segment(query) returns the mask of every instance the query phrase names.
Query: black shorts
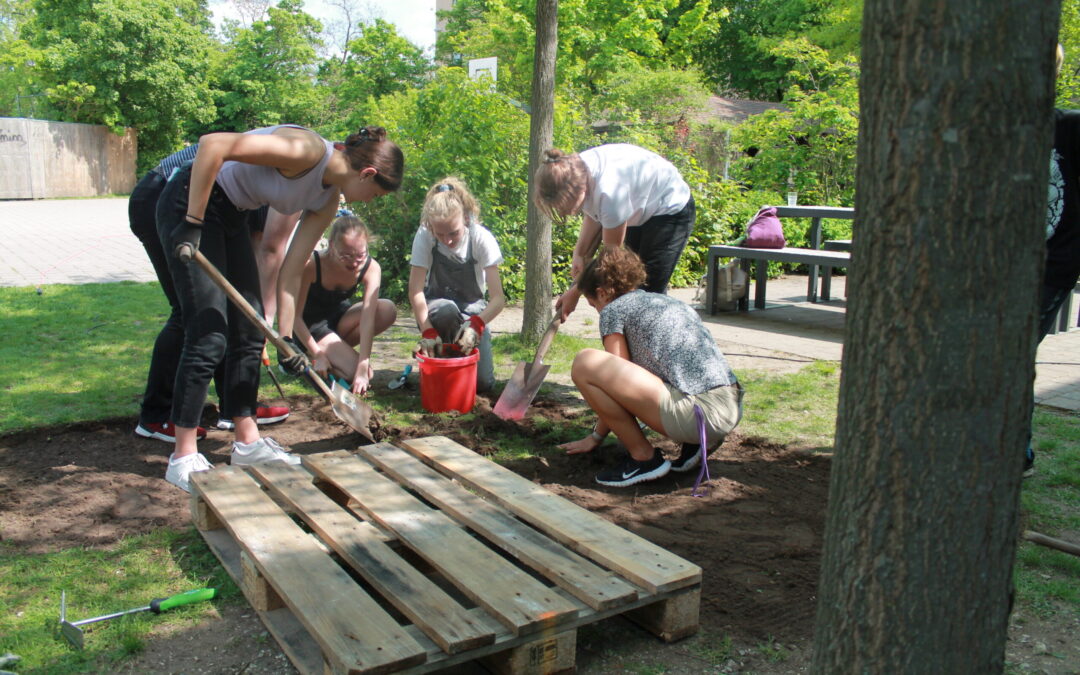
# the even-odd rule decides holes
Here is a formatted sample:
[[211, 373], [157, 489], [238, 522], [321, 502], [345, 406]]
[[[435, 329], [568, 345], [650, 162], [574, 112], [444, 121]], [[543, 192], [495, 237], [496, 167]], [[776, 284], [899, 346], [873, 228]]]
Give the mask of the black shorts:
[[642, 288], [649, 292], [666, 293], [669, 282], [694, 226], [696, 209], [692, 195], [686, 204], [679, 212], [653, 217], [638, 226], [627, 228], [625, 242], [627, 247], [639, 255], [646, 269], [646, 281]]
[[265, 205], [257, 209], [251, 210], [247, 212], [247, 222], [250, 234], [261, 233], [264, 231], [269, 209], [269, 207]]
[[352, 307], [353, 303], [350, 299], [341, 302], [328, 318], [316, 321], [308, 324], [309, 331], [316, 342], [330, 334], [337, 332], [338, 325], [343, 316]]

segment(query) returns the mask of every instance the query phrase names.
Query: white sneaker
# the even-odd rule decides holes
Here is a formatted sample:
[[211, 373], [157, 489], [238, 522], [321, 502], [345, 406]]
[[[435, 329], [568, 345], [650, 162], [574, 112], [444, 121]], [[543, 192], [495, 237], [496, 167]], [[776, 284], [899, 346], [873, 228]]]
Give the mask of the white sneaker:
[[301, 458], [288, 452], [272, 438], [264, 437], [251, 444], [244, 444], [234, 441], [231, 454], [231, 465], [236, 466], [245, 466], [272, 461], [282, 461], [292, 465], [297, 465], [301, 463]]
[[190, 492], [189, 477], [194, 472], [211, 470], [214, 468], [202, 454], [197, 452], [183, 457], [177, 460], [170, 456], [165, 478], [170, 483], [180, 488], [186, 492]]

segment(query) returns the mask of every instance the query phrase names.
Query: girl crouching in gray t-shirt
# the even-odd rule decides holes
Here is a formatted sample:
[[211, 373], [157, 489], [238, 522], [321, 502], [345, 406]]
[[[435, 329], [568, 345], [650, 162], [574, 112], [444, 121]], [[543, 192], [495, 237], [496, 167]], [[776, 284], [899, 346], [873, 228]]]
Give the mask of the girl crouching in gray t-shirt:
[[[695, 403], [703, 412], [708, 449], [717, 447], [742, 418], [742, 389], [724, 356], [694, 310], [681, 301], [665, 295], [638, 290], [646, 275], [638, 255], [624, 248], [605, 248], [575, 282], [589, 303], [599, 312], [604, 351], [586, 348], [576, 356], [572, 366], [573, 380], [599, 419], [593, 432], [586, 438], [559, 446], [571, 453], [589, 452], [599, 446], [608, 433], [613, 431], [631, 455], [621, 463], [596, 475], [599, 484], [622, 487], [666, 476], [669, 470], [686, 471], [697, 466], [700, 458], [700, 434], [694, 410]], [[670, 463], [646, 438], [636, 420], [683, 444], [679, 458]]]

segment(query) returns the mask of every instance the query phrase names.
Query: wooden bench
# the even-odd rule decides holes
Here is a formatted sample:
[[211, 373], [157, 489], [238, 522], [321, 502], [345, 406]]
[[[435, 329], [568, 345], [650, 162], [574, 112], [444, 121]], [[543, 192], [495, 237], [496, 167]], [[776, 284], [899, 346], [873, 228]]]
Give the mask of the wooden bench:
[[[768, 275], [767, 261], [789, 262], [830, 269], [836, 267], [851, 268], [851, 257], [849, 252], [793, 248], [771, 249], [763, 249], [724, 245], [710, 246], [708, 261], [708, 273], [706, 283], [706, 305], [709, 312], [714, 313], [714, 305], [716, 294], [716, 269], [720, 258], [734, 257], [740, 259], [742, 268], [750, 275], [751, 261], [758, 261], [754, 278], [755, 282], [755, 293], [754, 308], [759, 309], [766, 308], [766, 291]], [[831, 274], [824, 277], [821, 297], [825, 300], [829, 300]], [[740, 299], [738, 309], [745, 312], [748, 308], [748, 297]], [[816, 294], [811, 301], [817, 302]]]
[[[778, 218], [811, 218], [811, 225], [808, 231], [809, 248], [758, 249], [723, 245], [710, 247], [707, 260], [706, 281], [706, 308], [709, 313], [716, 313], [715, 305], [717, 276], [716, 271], [721, 257], [740, 257], [742, 268], [750, 275], [750, 261], [754, 260], [766, 263], [772, 261], [806, 264], [809, 272], [807, 298], [808, 302], [818, 302], [818, 270], [823, 267], [822, 299], [830, 299], [832, 268], [837, 267], [850, 267], [850, 251], [822, 251], [821, 222], [823, 218], [854, 219], [854, 208], [817, 206], [775, 206]], [[758, 264], [755, 279], [755, 308], [765, 308], [765, 294], [767, 278], [767, 264]], [[748, 309], [748, 299], [739, 300], [739, 310], [744, 311]]]

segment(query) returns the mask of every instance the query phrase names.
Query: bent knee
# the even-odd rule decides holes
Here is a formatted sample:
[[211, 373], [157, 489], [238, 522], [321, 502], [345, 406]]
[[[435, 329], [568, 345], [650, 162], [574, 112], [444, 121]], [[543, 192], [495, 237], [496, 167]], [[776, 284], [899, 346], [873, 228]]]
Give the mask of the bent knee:
[[592, 348], [588, 348], [580, 351], [574, 358], [571, 368], [571, 374], [575, 379], [595, 371], [602, 366], [604, 359], [609, 355], [605, 351]]

